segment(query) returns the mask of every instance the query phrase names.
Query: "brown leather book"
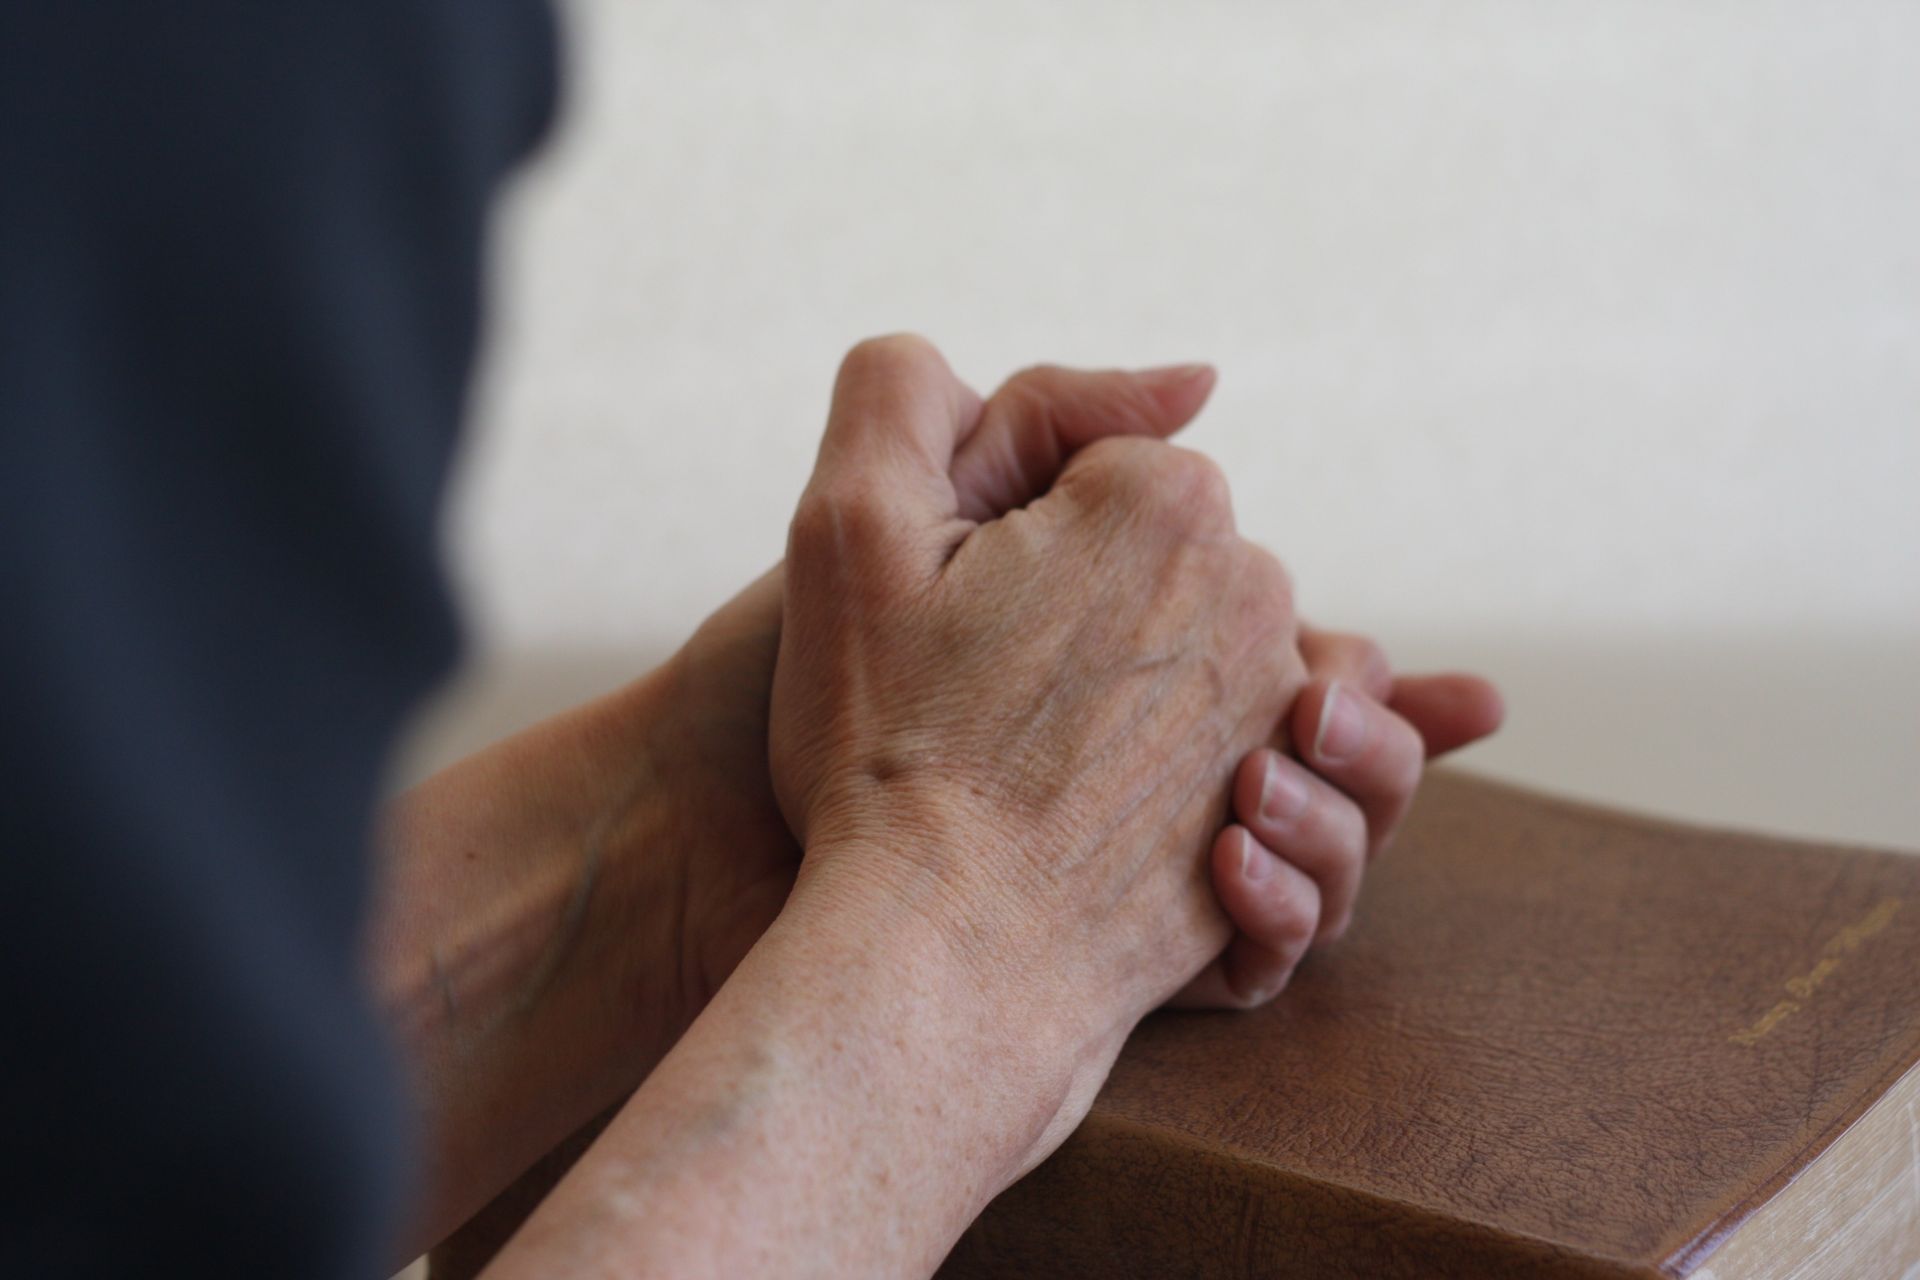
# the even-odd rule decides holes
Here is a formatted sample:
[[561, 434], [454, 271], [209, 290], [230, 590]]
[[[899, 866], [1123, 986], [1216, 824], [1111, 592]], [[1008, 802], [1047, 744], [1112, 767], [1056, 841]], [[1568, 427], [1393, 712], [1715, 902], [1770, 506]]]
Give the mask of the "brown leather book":
[[1086, 1123], [1051, 1160], [995, 1202], [951, 1256], [942, 1277], [1650, 1277], [1896, 1279], [1920, 1273], [1920, 858], [1815, 846], [1646, 821], [1440, 772], [1429, 778], [1403, 837], [1372, 867], [1355, 927], [1341, 943], [1309, 958], [1275, 1004], [1251, 1015], [1160, 1013], [1135, 1032]]
[[[998, 1199], [955, 1249], [942, 1277], [1244, 1277], [1279, 1278], [1692, 1277], [1696, 1280], [1872, 1280], [1920, 1271], [1920, 859], [1685, 828], [1541, 797], [1442, 771], [1431, 775], [1402, 837], [1372, 868], [1355, 927], [1341, 943], [1309, 956], [1285, 994], [1261, 1012], [1155, 1014], [1133, 1036], [1086, 1122], [1052, 1159]], [[436, 1254], [436, 1278], [470, 1276], [532, 1202], [525, 1186]]]

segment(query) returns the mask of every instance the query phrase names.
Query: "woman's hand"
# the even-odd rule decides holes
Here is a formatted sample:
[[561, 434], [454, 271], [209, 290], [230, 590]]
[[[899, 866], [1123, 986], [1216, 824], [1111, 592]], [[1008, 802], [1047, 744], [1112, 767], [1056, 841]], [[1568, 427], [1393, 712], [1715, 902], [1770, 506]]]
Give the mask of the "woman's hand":
[[[1131, 1025], [1215, 958], [1231, 936], [1203, 852], [1228, 814], [1234, 767], [1275, 733], [1308, 679], [1280, 566], [1235, 536], [1222, 482], [1210, 464], [1151, 440], [1098, 440], [1085, 424], [1152, 419], [1142, 400], [1197, 398], [1191, 374], [1152, 385], [1108, 380], [1109, 409], [1078, 422], [1039, 384], [1087, 377], [1056, 371], [982, 407], [923, 342], [898, 338], [861, 346], [844, 365], [819, 465], [793, 526], [767, 742], [778, 809], [807, 848], [793, 894], [698, 1019], [498, 1261], [502, 1277], [595, 1269], [737, 1275], [786, 1266], [817, 1274], [927, 1274], [986, 1200], [1048, 1152], [1079, 1121]], [[1367, 792], [1367, 749], [1346, 781], [1389, 826], [1394, 796]], [[1341, 761], [1338, 714], [1322, 714], [1320, 765]]]
[[859, 347], [844, 365], [818, 467], [794, 522], [788, 560], [787, 607], [770, 724], [773, 776], [783, 811], [808, 851], [794, 899], [821, 930], [877, 909], [943, 941], [1017, 1042], [1074, 1078], [1055, 1120], [1072, 1126], [1134, 1021], [1197, 974], [1229, 937], [1200, 855], [1227, 812], [1227, 784], [1241, 755], [1267, 737], [1307, 678], [1295, 644], [1289, 585], [1277, 560], [1237, 536], [1223, 480], [1211, 462], [1153, 441], [1105, 440], [1073, 454], [1047, 492], [990, 524], [970, 520], [950, 477], [965, 430], [965, 395], [934, 349], [914, 339], [892, 339]]
[[1233, 790], [1233, 821], [1217, 835], [1209, 857], [1215, 888], [1237, 932], [1225, 950], [1171, 1002], [1186, 1007], [1254, 1007], [1278, 994], [1312, 944], [1335, 941], [1348, 930], [1366, 864], [1387, 845], [1410, 806], [1426, 761], [1494, 733], [1504, 714], [1498, 691], [1482, 677], [1454, 673], [1395, 677], [1381, 648], [1367, 637], [1302, 627], [1300, 645], [1311, 679], [1290, 711], [1277, 742], [1248, 753], [1237, 770]]
[[[650, 738], [662, 789], [675, 798], [685, 926], [677, 932], [678, 955], [660, 958], [659, 971], [676, 973], [686, 1020], [698, 1013], [780, 911], [800, 865], [800, 850], [776, 804], [768, 769], [768, 719], [786, 572], [784, 561], [715, 612], [655, 677], [660, 693], [650, 705]], [[1024, 505], [1046, 490], [1070, 456], [1096, 441], [1117, 436], [1164, 438], [1184, 427], [1204, 405], [1215, 380], [1207, 365], [1185, 365], [1139, 371], [1081, 370], [1039, 365], [1012, 376], [983, 402], [959, 382], [952, 383], [963, 437], [948, 473], [957, 507], [971, 520], [988, 521]]]
[[[1423, 763], [1494, 732], [1502, 715], [1498, 692], [1480, 677], [1454, 674], [1395, 676], [1378, 644], [1366, 637], [1302, 626], [1299, 644], [1311, 680], [1270, 745], [1247, 755], [1233, 784], [1233, 822], [1217, 837], [1209, 860], [1216, 892], [1237, 931], [1226, 951], [1173, 1001], [1188, 1006], [1249, 1007], [1279, 992], [1311, 942], [1335, 940], [1347, 930], [1365, 863], [1388, 843], [1414, 797]], [[784, 564], [756, 581], [708, 619], [667, 667], [655, 740], [681, 815], [687, 921], [674, 964], [687, 1020], [697, 1013], [779, 912], [799, 867], [800, 851], [779, 810], [766, 769], [766, 725], [780, 628]], [[1186, 425], [1204, 404], [1214, 382], [1210, 368], [1190, 365], [1134, 373], [1037, 366], [1013, 376], [981, 404], [961, 386], [964, 438], [949, 473], [961, 514], [983, 523], [1021, 507], [1045, 491], [1073, 453], [1100, 439], [1129, 434], [1163, 439]]]
[[[668, 663], [630, 687], [530, 730], [444, 772], [401, 802], [390, 817], [392, 863], [379, 979], [425, 1078], [435, 1170], [424, 1232], [459, 1218], [571, 1127], [632, 1089], [714, 996], [785, 904], [801, 859], [768, 780], [767, 716], [781, 621], [784, 567], [776, 567], [716, 612]], [[984, 402], [958, 387], [965, 439], [952, 461], [951, 486], [964, 510], [981, 520], [1022, 505], [1046, 488], [1067, 457], [1096, 440], [1119, 434], [1165, 437], [1195, 416], [1214, 382], [1205, 365], [1130, 372], [1036, 367], [1014, 375]], [[441, 1260], [457, 1275], [490, 1256], [582, 1151], [596, 1124], [545, 1159], [468, 1226]]]
[[1232, 767], [1267, 736], [1304, 681], [1284, 571], [1235, 535], [1222, 480], [1211, 464], [1154, 440], [1092, 438], [1085, 426], [1184, 418], [1205, 394], [1206, 371], [1094, 383], [1085, 420], [1063, 411], [1078, 375], [1046, 370], [995, 410], [970, 396], [926, 343], [894, 338], [860, 346], [844, 364], [819, 465], [793, 526], [767, 744], [779, 808], [807, 850], [791, 897], [704, 1011], [495, 1264], [504, 1277], [600, 1268], [663, 1274], [747, 1274], [797, 1262], [809, 1274], [927, 1274], [986, 1200], [1052, 1149], [1080, 1119], [1131, 1025], [1200, 969], [1229, 937], [1201, 855], [1226, 812]]
[[[714, 614], [668, 664], [631, 689], [535, 731], [456, 771], [436, 789], [485, 797], [489, 813], [519, 792], [501, 783], [538, 773], [539, 811], [559, 820], [558, 829], [603, 829], [613, 883], [658, 885], [670, 899], [665, 916], [649, 907], [645, 920], [670, 918], [674, 927], [628, 927], [623, 967], [597, 981], [605, 990], [633, 992], [659, 1025], [617, 1043], [649, 1045], [610, 1078], [637, 1078], [706, 1004], [779, 913], [801, 860], [768, 778], [767, 716], [781, 626], [784, 567], [776, 567]], [[1202, 406], [1214, 380], [1206, 366], [1185, 366], [1133, 373], [1037, 367], [1014, 376], [983, 403], [953, 382], [961, 442], [947, 472], [959, 516], [985, 522], [1036, 500], [1077, 452], [1112, 435], [1168, 436]], [[1349, 766], [1318, 761], [1312, 820], [1264, 826], [1241, 804], [1242, 822], [1294, 876], [1338, 876], [1363, 844], [1383, 839], [1411, 791], [1411, 778], [1376, 750]], [[1260, 948], [1279, 929], [1290, 928], [1284, 900], [1215, 852], [1214, 886], [1242, 935], [1181, 998], [1192, 1003], [1245, 1004], [1241, 992], [1277, 989], [1291, 967], [1284, 945]], [[468, 1230], [471, 1257], [488, 1257], [585, 1146], [583, 1138], [536, 1170]], [[1302, 642], [1310, 673], [1374, 690], [1386, 667], [1357, 640], [1308, 632]], [[554, 811], [551, 763], [559, 758], [612, 765], [606, 783], [585, 787], [580, 819]], [[1446, 726], [1446, 688], [1402, 680], [1394, 708], [1425, 728]], [[517, 834], [502, 850], [517, 870], [500, 883], [523, 901], [521, 872], [543, 868], [517, 820], [501, 827]], [[632, 893], [616, 893], [582, 925], [590, 939], [616, 920]], [[571, 1079], [539, 1092], [570, 1099], [571, 1114], [605, 1094]], [[472, 1109], [494, 1117], [487, 1131], [498, 1134], [505, 1101], [498, 1090], [485, 1090]], [[542, 1062], [568, 1063], [569, 1032], [542, 1036]], [[471, 1172], [475, 1189], [486, 1186], [488, 1161], [462, 1157], [452, 1166]], [[660, 863], [638, 881], [619, 871], [636, 858]], [[567, 775], [569, 789], [601, 774], [596, 768]], [[634, 812], [588, 813], [609, 804], [638, 806]], [[1277, 978], [1261, 976], [1261, 964], [1284, 964]], [[1301, 742], [1316, 740], [1299, 722], [1294, 729]], [[475, 884], [470, 860], [458, 883]]]

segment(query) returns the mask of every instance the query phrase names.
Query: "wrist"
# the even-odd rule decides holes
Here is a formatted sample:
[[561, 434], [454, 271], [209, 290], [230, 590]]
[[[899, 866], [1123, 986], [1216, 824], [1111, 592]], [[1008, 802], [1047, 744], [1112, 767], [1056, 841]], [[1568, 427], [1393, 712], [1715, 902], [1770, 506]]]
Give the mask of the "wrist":
[[1007, 1163], [1003, 1186], [1037, 1163], [1079, 1122], [1109, 1067], [1119, 1039], [1089, 1002], [1063, 999], [1063, 993], [1079, 989], [1046, 965], [1026, 911], [1013, 904], [986, 905], [992, 896], [963, 888], [938, 869], [946, 862], [978, 861], [979, 849], [932, 853], [923, 839], [907, 850], [899, 840], [882, 849], [843, 843], [813, 846], [770, 942], [780, 952], [813, 947], [875, 969], [867, 980], [911, 995], [918, 1020], [913, 1031], [928, 1044], [946, 1046], [936, 1061], [955, 1076], [945, 1087], [958, 1099], [974, 1089], [991, 1099], [977, 1118]]
[[395, 800], [383, 819], [379, 907], [367, 950], [373, 986], [407, 1053], [429, 1139], [424, 1239], [442, 1235], [542, 1152], [597, 1111], [630, 1093], [693, 1015], [662, 939], [674, 935], [680, 874], [650, 757], [635, 729], [655, 691], [644, 681], [520, 733], [448, 768]]
[[[517, 1263], [564, 1251], [573, 1267], [602, 1263], [628, 1274], [763, 1274], [805, 1259], [808, 1274], [928, 1274], [989, 1200], [1035, 1161], [1034, 1149], [1058, 1109], [1047, 1095], [1059, 1088], [1055, 1073], [1030, 1067], [1033, 1027], [981, 1005], [972, 973], [952, 960], [946, 945], [891, 902], [815, 878], [789, 904], [721, 991], [500, 1260], [507, 1275]], [[618, 1203], [622, 1211], [611, 1221], [603, 1206]]]
[[662, 855], [673, 859], [677, 919], [672, 929], [660, 931], [655, 939], [665, 953], [657, 961], [677, 972], [686, 1012], [675, 1035], [701, 1011], [778, 914], [792, 887], [801, 854], [779, 809], [767, 772], [766, 703], [760, 667], [712, 640], [712, 622], [684, 648], [632, 691], [636, 700], [626, 714], [644, 729], [634, 752], [644, 760], [652, 785], [632, 802], [648, 812], [635, 822], [653, 833]]

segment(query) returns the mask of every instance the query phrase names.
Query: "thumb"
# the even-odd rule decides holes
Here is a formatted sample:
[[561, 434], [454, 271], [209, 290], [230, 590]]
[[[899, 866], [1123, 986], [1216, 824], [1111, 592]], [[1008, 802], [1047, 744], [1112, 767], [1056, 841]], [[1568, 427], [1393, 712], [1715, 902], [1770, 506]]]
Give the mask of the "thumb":
[[1207, 364], [1186, 364], [1134, 372], [1115, 370], [1080, 370], [1040, 365], [1013, 376], [986, 402], [977, 426], [952, 457], [951, 482], [961, 517], [981, 523], [1023, 506], [1047, 491], [1073, 453], [1102, 438], [1127, 435], [1166, 438], [1190, 422], [1212, 393], [1217, 373]]
[[976, 428], [982, 409], [979, 397], [956, 377], [939, 351], [923, 337], [903, 333], [859, 342], [843, 359], [836, 380], [830, 412], [806, 499], [828, 507], [861, 505], [904, 534], [923, 540], [955, 520], [959, 506], [949, 474], [958, 445]]

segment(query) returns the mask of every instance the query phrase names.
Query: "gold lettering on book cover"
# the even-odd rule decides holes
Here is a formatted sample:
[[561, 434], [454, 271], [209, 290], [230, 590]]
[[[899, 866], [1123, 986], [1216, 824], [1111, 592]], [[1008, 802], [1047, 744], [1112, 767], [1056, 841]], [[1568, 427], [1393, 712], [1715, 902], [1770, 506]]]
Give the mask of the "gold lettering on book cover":
[[1751, 1024], [1728, 1037], [1733, 1044], [1753, 1045], [1802, 1008], [1818, 989], [1841, 965], [1843, 958], [1885, 928], [1904, 902], [1900, 898], [1888, 897], [1881, 900], [1861, 919], [1839, 930], [1825, 945], [1817, 962], [1804, 973], [1787, 980], [1784, 986], [1790, 998], [1779, 1001]]

